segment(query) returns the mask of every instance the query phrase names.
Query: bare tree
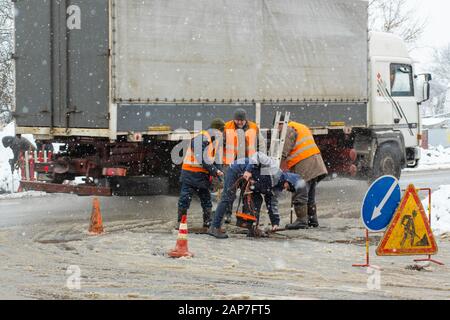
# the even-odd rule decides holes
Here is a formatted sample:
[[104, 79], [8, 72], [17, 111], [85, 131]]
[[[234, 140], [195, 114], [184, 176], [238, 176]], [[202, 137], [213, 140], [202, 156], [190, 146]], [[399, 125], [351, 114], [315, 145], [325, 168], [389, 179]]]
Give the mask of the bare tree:
[[12, 108], [14, 101], [14, 64], [12, 59], [13, 47], [13, 6], [11, 1], [7, 0], [0, 0], [0, 121], [10, 120], [8, 115], [6, 116], [2, 110], [9, 110]]
[[393, 33], [404, 39], [408, 44], [414, 44], [423, 34], [427, 24], [427, 19], [417, 17], [415, 13], [417, 8], [407, 6], [407, 0], [369, 0], [369, 28], [372, 30]]
[[435, 49], [433, 56], [433, 62], [431, 67], [431, 71], [434, 77], [431, 96], [433, 97], [434, 103], [434, 115], [440, 115], [446, 113], [445, 110], [449, 106], [446, 106], [447, 100], [447, 95], [449, 94], [450, 82], [450, 43], [438, 49]]
[[445, 46], [441, 48], [435, 50], [433, 57], [434, 63], [433, 61], [432, 71], [436, 79], [440, 80], [444, 82], [450, 83], [450, 43]]

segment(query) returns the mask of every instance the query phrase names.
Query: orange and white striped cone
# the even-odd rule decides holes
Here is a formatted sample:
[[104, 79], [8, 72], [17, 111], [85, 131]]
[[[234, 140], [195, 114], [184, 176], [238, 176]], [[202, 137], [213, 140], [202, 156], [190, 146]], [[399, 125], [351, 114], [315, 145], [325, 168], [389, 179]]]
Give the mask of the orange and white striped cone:
[[188, 247], [188, 243], [187, 236], [188, 232], [187, 223], [187, 215], [183, 215], [181, 221], [175, 249], [172, 250], [168, 253], [170, 257], [174, 258], [187, 257], [193, 257], [194, 255], [193, 253], [189, 252]]

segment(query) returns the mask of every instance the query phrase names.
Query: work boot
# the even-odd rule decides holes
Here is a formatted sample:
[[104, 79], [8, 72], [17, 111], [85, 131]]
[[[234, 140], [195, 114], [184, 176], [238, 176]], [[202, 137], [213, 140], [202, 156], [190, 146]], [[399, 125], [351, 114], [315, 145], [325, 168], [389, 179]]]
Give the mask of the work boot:
[[183, 215], [187, 215], [187, 209], [179, 208], [178, 211], [178, 217], [177, 222], [178, 222], [175, 229], [177, 230], [179, 229], [179, 225], [182, 219], [182, 218]]
[[308, 207], [307, 205], [303, 205], [301, 206], [295, 206], [295, 211], [297, 218], [292, 224], [287, 224], [285, 228], [288, 230], [308, 229]]
[[319, 226], [317, 214], [317, 209], [315, 204], [313, 205], [308, 205], [308, 226], [314, 228], [318, 228]]
[[216, 228], [212, 226], [210, 226], [208, 230], [208, 235], [210, 235], [218, 239], [224, 239], [228, 238], [228, 235], [224, 232], [219, 229], [221, 228]]
[[211, 224], [212, 218], [212, 209], [208, 209], [204, 211], [203, 216], [203, 227], [205, 228], [209, 228]]

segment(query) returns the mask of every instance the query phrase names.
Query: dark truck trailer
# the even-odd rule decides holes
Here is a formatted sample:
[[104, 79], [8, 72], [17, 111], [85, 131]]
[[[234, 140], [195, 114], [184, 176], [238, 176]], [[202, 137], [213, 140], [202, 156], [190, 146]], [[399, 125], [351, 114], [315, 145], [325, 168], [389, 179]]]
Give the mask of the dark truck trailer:
[[[351, 174], [368, 171], [374, 156], [367, 151], [373, 148], [369, 109], [370, 89], [369, 80], [369, 54], [367, 24], [367, 1], [355, 0], [228, 0], [220, 1], [198, 0], [128, 0], [16, 0], [16, 109], [17, 133], [34, 134], [41, 141], [67, 143], [66, 150], [55, 158], [53, 177], [56, 182], [85, 173], [88, 165], [89, 175], [107, 186], [105, 172], [118, 172], [113, 168], [125, 168], [127, 177], [165, 175], [174, 171], [170, 159], [170, 151], [176, 143], [191, 136], [174, 131], [181, 128], [191, 133], [195, 131], [195, 121], [202, 121], [205, 128], [214, 117], [230, 119], [237, 108], [245, 108], [251, 118], [263, 128], [271, 128], [276, 111], [290, 111], [292, 120], [304, 123], [313, 129], [331, 172]], [[353, 163], [356, 157], [355, 142], [361, 147], [361, 164]]]

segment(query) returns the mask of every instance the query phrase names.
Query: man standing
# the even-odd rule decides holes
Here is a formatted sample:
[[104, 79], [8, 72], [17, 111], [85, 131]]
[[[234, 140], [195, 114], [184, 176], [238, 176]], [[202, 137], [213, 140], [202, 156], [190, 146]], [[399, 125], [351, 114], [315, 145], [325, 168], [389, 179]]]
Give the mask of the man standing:
[[[286, 229], [306, 229], [310, 227], [316, 228], [320, 225], [317, 217], [316, 196], [316, 188], [318, 183], [327, 176], [328, 172], [319, 149], [314, 140], [311, 130], [303, 124], [291, 121], [288, 125], [288, 129], [282, 155], [281, 170], [289, 170], [300, 175], [305, 182], [292, 197], [292, 201], [297, 219], [291, 224], [286, 225]], [[281, 121], [284, 121], [284, 116], [280, 118], [279, 130], [283, 129]]]
[[251, 121], [247, 120], [247, 114], [246, 110], [240, 108], [235, 111], [233, 119], [225, 124], [225, 149], [223, 161], [223, 165], [229, 165], [237, 159], [240, 159], [250, 157], [257, 152], [257, 139], [259, 132], [257, 124]]
[[183, 162], [180, 180], [181, 184], [181, 190], [178, 205], [178, 222], [180, 222], [183, 215], [187, 215], [187, 210], [189, 209], [194, 193], [198, 195], [200, 199], [203, 212], [203, 227], [209, 227], [211, 221], [212, 207], [211, 196], [210, 191], [211, 181], [210, 177], [223, 177], [223, 172], [215, 165], [215, 155], [225, 124], [222, 119], [214, 119], [211, 124], [209, 129], [202, 132], [192, 139]]
[[[321, 153], [314, 140], [311, 130], [306, 126], [300, 123], [294, 122], [289, 122], [288, 127], [285, 144], [283, 149], [281, 166], [282, 170], [289, 170], [300, 175], [303, 179], [305, 183], [293, 196], [292, 201], [297, 218], [296, 221], [291, 224], [286, 225], [286, 229], [306, 229], [309, 227], [317, 228], [319, 225], [316, 206], [315, 193], [318, 182], [325, 178], [328, 172], [322, 158]], [[279, 123], [279, 129], [282, 130], [282, 123]], [[280, 121], [284, 121], [283, 115]]]
[[271, 212], [269, 209], [269, 215], [272, 225], [272, 230], [276, 231], [280, 222], [277, 206], [273, 204], [273, 200], [277, 198], [277, 194], [283, 190], [294, 192], [298, 186], [302, 184], [300, 176], [296, 174], [282, 172], [279, 167], [277, 162], [263, 153], [259, 152], [248, 158], [237, 160], [231, 164], [225, 177], [224, 190], [221, 200], [217, 208], [212, 225], [209, 229], [208, 234], [217, 238], [222, 239], [228, 238], [227, 234], [221, 231], [222, 220], [225, 214], [227, 209], [232, 207], [236, 196], [239, 180], [244, 179], [248, 181], [252, 178], [253, 184], [253, 191], [256, 197], [255, 209], [258, 214], [261, 206], [261, 194], [266, 195], [266, 205], [273, 208]]
[[[257, 124], [247, 119], [247, 113], [245, 109], [239, 108], [235, 112], [232, 120], [225, 124], [224, 154], [223, 156], [224, 172], [226, 173], [229, 165], [237, 159], [242, 159], [250, 157], [256, 153], [259, 130]], [[231, 223], [232, 208], [227, 208], [225, 216], [225, 223]]]

